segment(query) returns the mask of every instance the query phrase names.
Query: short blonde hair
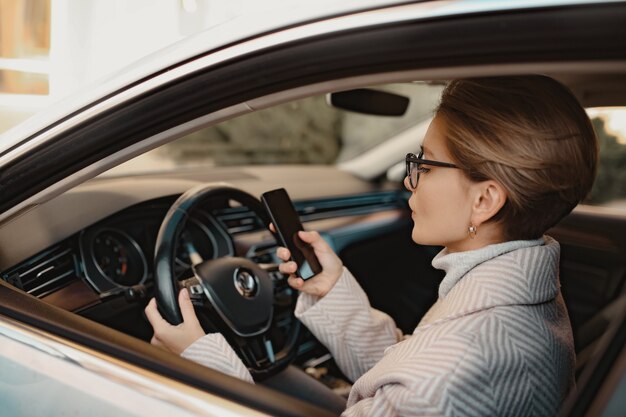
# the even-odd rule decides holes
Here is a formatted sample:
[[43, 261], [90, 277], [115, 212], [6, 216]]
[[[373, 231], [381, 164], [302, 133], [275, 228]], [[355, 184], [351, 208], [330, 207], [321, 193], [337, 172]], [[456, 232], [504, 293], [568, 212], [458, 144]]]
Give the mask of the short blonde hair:
[[585, 111], [568, 89], [549, 77], [534, 75], [528, 76], [501, 77], [454, 80], [445, 87], [436, 115], [445, 121], [447, 145], [453, 159], [472, 181], [496, 180], [507, 190], [507, 202], [491, 220], [501, 222], [506, 240], [538, 238], [565, 216], [588, 195], [595, 177], [597, 158], [597, 140], [591, 123]]

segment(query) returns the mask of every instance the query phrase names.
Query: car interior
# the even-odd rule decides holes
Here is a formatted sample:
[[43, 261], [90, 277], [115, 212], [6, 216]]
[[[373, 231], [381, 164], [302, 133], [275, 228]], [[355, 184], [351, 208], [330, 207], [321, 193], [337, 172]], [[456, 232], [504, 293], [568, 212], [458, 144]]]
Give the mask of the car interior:
[[[306, 229], [319, 231], [350, 269], [368, 295], [372, 306], [389, 314], [404, 333], [410, 333], [435, 300], [442, 272], [431, 267], [431, 261], [441, 248], [417, 245], [411, 240], [412, 225], [404, 185], [404, 155], [417, 151], [446, 80], [462, 77], [526, 74], [547, 74], [568, 86], [586, 109], [626, 105], [626, 67], [619, 41], [607, 42], [607, 34], [623, 34], [623, 20], [608, 6], [592, 8], [565, 8], [549, 16], [530, 10], [493, 17], [486, 13], [458, 19], [431, 19], [416, 25], [402, 23], [290, 42], [214, 64], [200, 62], [196, 70], [133, 96], [135, 84], [118, 94], [123, 99], [90, 119], [88, 115], [58, 137], [0, 171], [0, 314], [100, 353], [274, 415], [322, 415], [329, 409], [318, 395], [298, 392], [276, 378], [291, 371], [345, 397], [351, 386], [326, 349], [292, 315], [297, 294], [277, 270], [276, 238], [268, 228], [268, 219], [258, 199], [266, 191], [285, 187]], [[626, 309], [626, 225], [624, 161], [616, 160], [618, 140], [613, 137], [608, 155], [601, 152], [599, 176], [613, 195], [593, 195], [548, 232], [561, 244], [560, 279], [574, 333], [578, 362], [576, 373], [581, 393], [608, 338], [613, 337]], [[181, 286], [188, 287], [205, 331], [223, 333], [259, 383], [254, 386], [205, 368], [149, 344], [153, 332], [143, 313], [149, 299], [157, 295], [166, 304]], [[194, 294], [199, 278], [196, 266], [230, 259], [257, 272], [272, 293], [259, 315], [225, 301], [216, 284], [203, 294]], [[54, 135], [54, 125], [42, 133]]]
[[[284, 27], [201, 49], [192, 44], [199, 55], [169, 54], [167, 63], [152, 67], [149, 60], [129, 69], [123, 84], [106, 84], [75, 107], [58, 107], [17, 142], [0, 154], [0, 319], [56, 340], [113, 365], [128, 364], [132, 374], [179, 383], [186, 390], [211, 394], [204, 404], [221, 399], [275, 416], [336, 415], [338, 410], [312, 392], [301, 392], [280, 382], [281, 375], [292, 373], [345, 398], [351, 386], [326, 349], [292, 314], [297, 296], [277, 269], [277, 238], [268, 228], [268, 218], [258, 198], [266, 191], [285, 187], [306, 229], [319, 231], [359, 281], [373, 306], [389, 314], [404, 333], [410, 333], [436, 298], [442, 272], [430, 266], [440, 247], [416, 245], [411, 239], [412, 224], [404, 185], [404, 155], [417, 152], [444, 84], [452, 78], [528, 74], [547, 74], [569, 87], [586, 109], [626, 107], [626, 63], [624, 3], [498, 6], [466, 11], [466, 2], [451, 2], [452, 9], [437, 15], [437, 4], [420, 2]], [[560, 282], [573, 329], [577, 360], [577, 387], [564, 406], [563, 416], [588, 415], [581, 401], [591, 404], [626, 340], [626, 180], [622, 141], [608, 133], [602, 120], [594, 119], [594, 127], [602, 134], [597, 189], [569, 215], [547, 232], [561, 244]], [[180, 287], [188, 287], [205, 331], [222, 332], [254, 376], [256, 386], [199, 365], [149, 343], [153, 332], [143, 312], [150, 298], [159, 296], [165, 306]], [[224, 265], [234, 259], [235, 265], [255, 272], [270, 292], [259, 312], [226, 304], [215, 288], [227, 281], [209, 282], [214, 273], [193, 272], [196, 265]]]
[[[442, 273], [429, 264], [441, 248], [416, 245], [410, 240], [412, 224], [406, 202], [408, 195], [402, 184], [404, 154], [416, 151], [446, 78], [432, 78], [329, 90], [302, 94], [298, 99], [276, 98], [278, 104], [219, 123], [199, 121], [189, 134], [172, 134], [153, 150], [71, 188], [1, 225], [0, 281], [26, 295], [9, 297], [0, 293], [0, 304], [39, 313], [39, 324], [53, 332], [87, 340], [125, 359], [158, 367], [165, 373], [216, 390], [213, 374], [148, 345], [153, 332], [142, 311], [156, 291], [156, 272], [160, 249], [167, 245], [174, 289], [193, 278], [194, 255], [206, 261], [237, 257], [261, 266], [273, 284], [271, 326], [262, 336], [229, 336], [230, 341], [261, 385], [291, 364], [339, 394], [347, 395], [351, 386], [326, 349], [292, 315], [297, 294], [277, 270], [276, 238], [268, 229], [268, 220], [257, 200], [264, 191], [286, 188], [306, 229], [319, 231], [337, 252], [369, 296], [372, 306], [389, 314], [404, 333], [410, 333], [436, 298]], [[576, 376], [583, 374], [610, 322], [626, 308], [626, 210], [582, 204], [547, 233], [561, 243], [560, 278], [574, 332], [578, 362]], [[570, 87], [586, 108], [618, 106], [626, 104], [626, 78], [618, 72], [542, 71]], [[228, 332], [228, 326], [213, 304], [194, 298], [204, 330]], [[172, 225], [173, 208], [186, 204], [192, 207], [165, 244], [161, 231]], [[143, 165], [149, 157], [157, 163]]]

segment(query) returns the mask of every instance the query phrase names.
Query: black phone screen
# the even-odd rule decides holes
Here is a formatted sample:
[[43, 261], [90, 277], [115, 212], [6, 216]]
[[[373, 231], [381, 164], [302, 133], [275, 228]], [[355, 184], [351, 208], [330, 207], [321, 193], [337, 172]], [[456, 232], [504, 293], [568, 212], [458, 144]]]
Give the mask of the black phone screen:
[[304, 230], [294, 206], [285, 189], [282, 188], [266, 192], [262, 195], [261, 199], [274, 225], [282, 245], [290, 250], [292, 258], [298, 266], [298, 275], [305, 280], [321, 272], [322, 268], [311, 246], [299, 238], [298, 231]]

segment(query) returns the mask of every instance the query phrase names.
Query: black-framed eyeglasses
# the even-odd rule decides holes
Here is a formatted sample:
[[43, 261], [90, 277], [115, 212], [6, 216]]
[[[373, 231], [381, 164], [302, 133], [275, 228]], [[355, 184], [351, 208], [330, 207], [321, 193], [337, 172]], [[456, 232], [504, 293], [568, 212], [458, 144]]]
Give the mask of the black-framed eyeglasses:
[[408, 153], [405, 158], [406, 162], [406, 174], [408, 178], [411, 189], [416, 189], [419, 179], [420, 174], [429, 172], [431, 170], [421, 165], [427, 165], [440, 167], [461, 169], [457, 166], [455, 164], [437, 161], [423, 159], [423, 150], [418, 156], [412, 153]]

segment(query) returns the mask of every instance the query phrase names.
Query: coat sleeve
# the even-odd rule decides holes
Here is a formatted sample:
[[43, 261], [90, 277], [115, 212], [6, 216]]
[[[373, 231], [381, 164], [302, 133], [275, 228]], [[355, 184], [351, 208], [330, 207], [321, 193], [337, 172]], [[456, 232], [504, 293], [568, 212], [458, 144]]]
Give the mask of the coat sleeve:
[[254, 383], [251, 375], [246, 367], [222, 335], [218, 333], [210, 333], [199, 339], [182, 352], [181, 356], [207, 367], [238, 378], [250, 383]]
[[442, 409], [436, 405], [431, 404], [428, 399], [422, 398], [406, 385], [389, 383], [383, 386], [378, 389], [373, 397], [364, 398], [353, 404], [349, 404], [347, 409], [342, 413], [342, 417], [396, 417], [403, 416], [426, 417], [442, 417], [446, 415]]
[[[487, 381], [489, 373], [484, 372], [484, 361], [481, 356], [472, 355], [472, 351], [484, 355], [482, 345], [476, 345], [473, 337], [464, 333], [450, 336], [439, 332], [431, 335], [433, 343], [425, 347], [415, 335], [400, 343], [386, 350], [383, 359], [353, 384], [347, 404], [348, 408], [341, 414], [345, 417], [397, 416], [410, 417], [440, 417], [458, 415], [487, 416], [508, 415], [506, 411], [494, 409], [491, 405], [493, 399], [492, 388]], [[502, 401], [509, 408], [511, 401]], [[522, 412], [514, 415], [527, 415]]]
[[330, 292], [321, 298], [305, 294], [300, 295], [296, 307], [295, 314], [329, 350], [345, 375], [354, 381], [367, 371], [381, 359], [386, 348], [402, 340], [402, 333], [396, 326], [392, 318], [386, 314], [371, 307], [366, 294], [349, 271], [345, 267], [342, 275]]

